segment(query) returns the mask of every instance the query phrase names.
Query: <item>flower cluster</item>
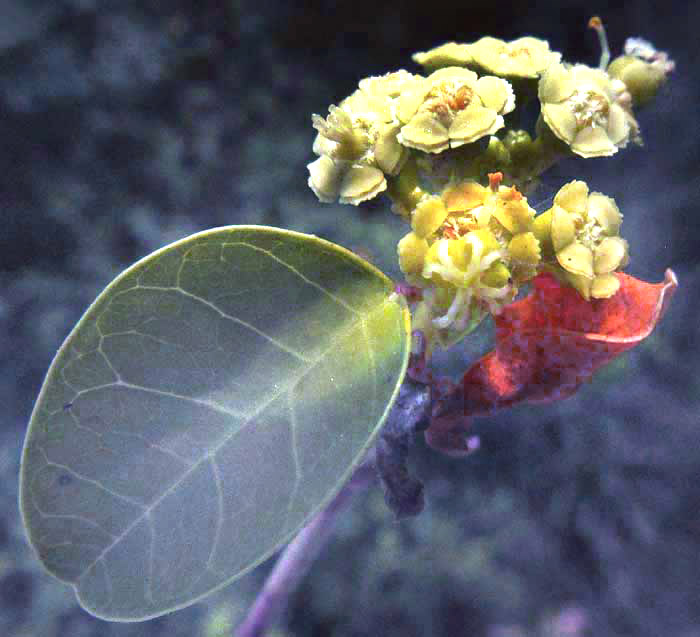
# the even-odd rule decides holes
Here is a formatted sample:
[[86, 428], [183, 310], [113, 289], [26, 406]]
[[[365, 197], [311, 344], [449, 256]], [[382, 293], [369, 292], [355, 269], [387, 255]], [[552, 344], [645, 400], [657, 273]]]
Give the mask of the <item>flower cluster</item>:
[[[574, 180], [558, 190], [551, 208], [537, 216], [526, 198], [542, 173], [562, 158], [611, 156], [631, 143], [642, 143], [633, 109], [650, 101], [673, 68], [673, 62], [641, 38], [628, 39], [624, 55], [612, 61], [602, 21], [594, 17], [588, 24], [598, 32], [602, 50], [599, 68], [566, 62], [546, 41], [528, 36], [508, 42], [488, 36], [469, 44], [450, 42], [413, 56], [426, 75], [403, 70], [362, 80], [354, 93], [329, 110], [327, 117], [312, 116], [317, 135], [312, 149], [319, 157], [309, 165], [309, 184], [321, 201], [357, 204], [384, 192], [411, 229], [398, 243], [399, 265], [410, 288], [414, 327], [423, 330], [428, 349], [436, 342], [446, 347], [460, 339], [487, 314], [498, 315], [512, 301], [520, 287], [544, 271], [576, 290], [584, 300], [614, 297], [620, 285], [616, 272], [628, 262], [628, 243], [618, 235], [622, 216], [613, 199], [589, 190], [584, 181]], [[534, 130], [517, 129], [512, 112], [537, 97], [541, 111]]]
[[417, 311], [418, 323], [423, 331], [444, 343], [467, 329], [474, 317], [486, 312], [497, 313], [514, 298], [519, 285], [535, 276], [540, 259], [539, 241], [533, 231], [535, 212], [516, 188], [501, 185], [502, 174], [489, 174], [490, 182], [487, 188], [472, 179], [448, 186], [438, 195], [424, 197], [409, 216], [412, 229], [398, 244], [399, 264], [408, 282], [422, 290], [422, 300]]
[[415, 84], [417, 77], [405, 71], [400, 71], [380, 77], [372, 77], [361, 81], [357, 90], [337, 106], [331, 105], [327, 119], [317, 115], [313, 116], [313, 125], [318, 133], [312, 149], [320, 158], [309, 165], [309, 185], [321, 201], [329, 203], [339, 199], [341, 203], [358, 204], [375, 196], [387, 188], [385, 175], [395, 175], [406, 158], [406, 151], [398, 142], [397, 137], [400, 127], [396, 114], [396, 101], [404, 88]]
[[408, 149], [434, 153], [474, 142], [499, 130], [504, 124], [503, 116], [515, 108], [515, 99], [509, 83], [501, 78], [479, 75], [464, 68], [446, 67], [424, 77], [402, 71], [362, 80], [357, 91], [336, 106], [332, 105], [326, 118], [314, 114], [313, 124], [318, 133], [312, 149], [320, 157], [309, 165], [309, 185], [321, 201], [357, 204], [374, 197], [387, 188], [386, 176], [394, 176], [400, 171], [408, 155]]

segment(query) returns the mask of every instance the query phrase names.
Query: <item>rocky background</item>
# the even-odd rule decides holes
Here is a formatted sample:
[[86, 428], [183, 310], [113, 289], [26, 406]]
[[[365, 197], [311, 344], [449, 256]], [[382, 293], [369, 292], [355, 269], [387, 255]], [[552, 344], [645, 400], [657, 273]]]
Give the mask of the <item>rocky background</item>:
[[[410, 459], [427, 486], [428, 510], [415, 520], [394, 522], [377, 489], [358, 500], [292, 603], [276, 635], [281, 636], [660, 637], [700, 637], [700, 355], [697, 317], [700, 310], [700, 238], [697, 203], [700, 192], [698, 3], [629, 1], [615, 10], [602, 3], [565, 0], [549, 5], [513, 1], [425, 2], [234, 0], [1, 0], [0, 13], [0, 406], [0, 634], [9, 637], [229, 636], [270, 569], [267, 564], [204, 603], [143, 624], [107, 624], [77, 608], [71, 590], [44, 574], [25, 542], [15, 500], [21, 443], [34, 400], [53, 354], [93, 297], [124, 267], [155, 249], [198, 230], [225, 224], [269, 224], [314, 233], [371, 256], [388, 274], [398, 274], [393, 249], [404, 229], [380, 201], [359, 209], [319, 204], [306, 185], [313, 135], [309, 117], [351, 93], [360, 78], [404, 67], [416, 71], [409, 54], [452, 39], [468, 42], [487, 34], [509, 39], [527, 33], [545, 38], [568, 59], [597, 64], [597, 39], [585, 26], [592, 13], [603, 16], [615, 55], [629, 35], [645, 36], [676, 58], [677, 72], [655, 103], [639, 115], [647, 145], [604, 160], [569, 162], [553, 169], [550, 192], [575, 176], [588, 179], [593, 189], [615, 196], [626, 217], [623, 232], [633, 250], [629, 273], [656, 282], [671, 265], [682, 284], [667, 318], [649, 341], [603, 372], [574, 397], [556, 406], [518, 408], [475, 424], [483, 448], [467, 460], [449, 460], [417, 443]], [[489, 347], [487, 328], [442, 363], [456, 371]]]

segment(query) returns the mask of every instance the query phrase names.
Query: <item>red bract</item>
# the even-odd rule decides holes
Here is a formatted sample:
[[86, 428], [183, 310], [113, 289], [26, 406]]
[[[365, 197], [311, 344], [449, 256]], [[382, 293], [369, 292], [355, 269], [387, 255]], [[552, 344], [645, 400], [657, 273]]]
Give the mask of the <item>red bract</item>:
[[523, 402], [551, 402], [569, 396], [599, 368], [646, 338], [664, 314], [677, 287], [676, 277], [671, 270], [666, 270], [664, 283], [650, 284], [621, 273], [617, 273], [621, 285], [619, 290], [612, 298], [586, 301], [572, 288], [562, 284], [551, 274], [542, 274], [535, 278], [533, 291], [525, 298], [510, 305], [496, 319], [496, 347], [468, 369], [461, 382], [439, 399], [426, 438], [430, 445], [452, 455], [460, 455], [469, 451], [464, 431], [468, 426], [470, 417], [488, 414], [497, 409]]

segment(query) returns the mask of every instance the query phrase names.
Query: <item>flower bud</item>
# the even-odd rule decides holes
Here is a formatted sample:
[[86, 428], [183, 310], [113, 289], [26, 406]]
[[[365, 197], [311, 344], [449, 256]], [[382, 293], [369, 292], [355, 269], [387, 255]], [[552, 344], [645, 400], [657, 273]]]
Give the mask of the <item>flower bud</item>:
[[621, 80], [625, 85], [636, 105], [644, 105], [654, 97], [670, 72], [674, 71], [675, 65], [665, 52], [659, 51], [649, 42], [640, 38], [629, 38], [625, 43], [625, 55], [616, 58], [607, 69], [608, 74], [613, 78]]
[[608, 72], [610, 76], [623, 82], [631, 95], [635, 105], [640, 106], [649, 102], [657, 93], [659, 89], [666, 79], [666, 75], [662, 69], [633, 56], [623, 55], [613, 60], [608, 68]]
[[397, 250], [399, 259], [399, 264], [402, 271], [407, 274], [418, 274], [423, 270], [425, 258], [428, 251], [428, 245], [426, 240], [411, 232], [406, 235], [399, 241]]

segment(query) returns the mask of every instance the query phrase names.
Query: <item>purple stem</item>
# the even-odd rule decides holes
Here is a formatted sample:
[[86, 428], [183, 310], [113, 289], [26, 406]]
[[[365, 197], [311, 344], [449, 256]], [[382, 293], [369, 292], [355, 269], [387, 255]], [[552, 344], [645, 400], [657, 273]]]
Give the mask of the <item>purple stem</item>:
[[235, 634], [238, 637], [262, 637], [283, 611], [290, 595], [294, 592], [330, 538], [338, 515], [348, 507], [354, 494], [367, 488], [376, 480], [377, 476], [373, 451], [369, 458], [359, 465], [343, 488], [327, 506], [313, 517], [310, 521], [284, 549], [247, 615]]

